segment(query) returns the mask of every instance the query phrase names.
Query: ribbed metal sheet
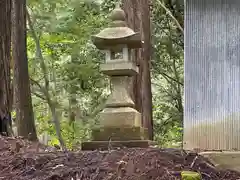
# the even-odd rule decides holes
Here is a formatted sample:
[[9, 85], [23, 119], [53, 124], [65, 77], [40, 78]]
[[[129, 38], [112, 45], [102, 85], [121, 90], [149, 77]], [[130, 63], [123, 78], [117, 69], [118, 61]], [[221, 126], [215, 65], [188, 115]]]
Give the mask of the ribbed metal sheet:
[[197, 148], [209, 150], [240, 150], [240, 0], [186, 0], [185, 5], [185, 79], [184, 122], [184, 148], [191, 149]]

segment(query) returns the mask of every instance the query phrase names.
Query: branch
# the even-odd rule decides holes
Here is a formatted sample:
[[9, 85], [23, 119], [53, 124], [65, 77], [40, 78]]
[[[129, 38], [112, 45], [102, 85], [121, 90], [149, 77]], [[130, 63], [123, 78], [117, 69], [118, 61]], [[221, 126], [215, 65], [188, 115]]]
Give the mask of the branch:
[[185, 85], [181, 82], [177, 80], [172, 77], [171, 77], [165, 73], [164, 72], [160, 72], [161, 75], [165, 77], [166, 77], [165, 80], [167, 78], [175, 82], [181, 85], [182, 86], [183, 86]]
[[30, 16], [27, 9], [26, 13], [29, 26], [30, 30], [31, 33], [36, 45], [36, 57], [39, 58], [40, 62], [41, 69], [43, 74], [45, 83], [45, 87], [43, 88], [38, 82], [34, 81], [33, 82], [40, 88], [41, 86], [41, 92], [42, 90], [46, 98], [46, 100], [51, 110], [52, 115], [56, 131], [57, 136], [61, 146], [65, 153], [67, 153], [67, 157], [68, 156], [67, 149], [65, 145], [64, 141], [61, 134], [61, 130], [60, 123], [56, 110], [55, 104], [52, 100], [49, 93], [49, 80], [47, 76], [47, 70], [42, 53], [39, 39], [37, 36], [36, 32], [34, 30], [33, 24], [31, 20]]
[[161, 127], [165, 127], [169, 122], [169, 119], [170, 121], [173, 117], [174, 116], [170, 116], [170, 117], [161, 122]]
[[[50, 96], [47, 90], [42, 86], [35, 80], [31, 78], [29, 78], [32, 85], [35, 84], [39, 89], [39, 91], [43, 93], [45, 97], [46, 98], [41, 98], [46, 100], [50, 98], [49, 96]], [[33, 91], [32, 93], [34, 93]]]
[[182, 27], [178, 21], [173, 15], [169, 9], [159, 0], [156, 1], [159, 3], [159, 4], [166, 12], [174, 21], [179, 29], [181, 30], [182, 34], [184, 34], [184, 31]]
[[40, 60], [40, 65], [42, 70], [45, 82], [45, 86], [48, 91], [49, 89], [49, 80], [47, 76], [47, 70], [46, 66], [44, 62], [44, 58], [43, 57], [41, 48], [39, 38], [38, 38], [33, 26], [33, 24], [30, 17], [28, 10], [27, 9], [26, 14], [28, 23], [30, 30], [30, 31], [35, 42], [36, 48], [36, 57], [40, 59], [41, 61]]
[[[177, 98], [178, 108], [179, 112], [183, 113], [183, 107], [182, 103], [181, 90], [180, 84], [178, 84], [177, 87], [177, 91], [178, 95]], [[180, 81], [180, 80], [177, 70], [176, 64], [176, 60], [177, 59], [173, 58], [173, 69], [175, 76], [176, 80], [179, 81]], [[170, 45], [171, 43], [171, 51], [173, 50], [173, 46], [171, 41]], [[171, 30], [170, 32], [170, 37], [171, 35]], [[170, 56], [171, 58], [171, 54], [169, 54]], [[170, 23], [169, 26], [170, 28]]]
[[43, 100], [47, 100], [46, 99], [43, 95], [41, 95], [35, 92], [32, 92], [32, 94], [39, 98]]
[[174, 99], [175, 99], [175, 96], [173, 94], [169, 93], [169, 91], [165, 88], [162, 86], [158, 84], [153, 82], [152, 85], [154, 85], [162, 89], [163, 92], [166, 93], [166, 94]]
[[34, 84], [38, 86], [41, 91], [43, 88], [38, 82], [30, 77], [29, 79], [31, 84], [33, 85]]

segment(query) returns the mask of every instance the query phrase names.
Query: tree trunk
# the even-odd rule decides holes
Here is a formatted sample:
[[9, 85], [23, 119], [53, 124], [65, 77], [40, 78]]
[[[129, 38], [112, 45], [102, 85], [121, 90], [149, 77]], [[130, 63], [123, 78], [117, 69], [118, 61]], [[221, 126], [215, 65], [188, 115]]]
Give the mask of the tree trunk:
[[141, 86], [142, 92], [142, 106], [143, 126], [147, 128], [148, 128], [149, 140], [153, 140], [154, 136], [153, 129], [152, 108], [152, 101], [151, 80], [150, 66], [151, 60], [151, 46], [152, 48], [151, 41], [151, 31], [150, 26], [151, 28], [150, 19], [150, 7], [149, 0], [141, 0], [141, 17], [142, 21], [141, 22], [142, 36], [144, 43], [142, 51], [143, 51], [142, 70], [142, 82]]
[[142, 49], [135, 50], [133, 55], [133, 59], [139, 67], [139, 75], [133, 78], [132, 88], [133, 94], [133, 98], [136, 105], [136, 109], [142, 113], [142, 126], [148, 129], [149, 140], [153, 140], [153, 131], [152, 108], [152, 97], [151, 86], [150, 67], [151, 49], [150, 26], [150, 15], [149, 2], [146, 0], [123, 0], [123, 8], [126, 14], [127, 24], [128, 22], [129, 27], [133, 29], [134, 31], [138, 32], [140, 31], [142, 38], [145, 42]]
[[34, 118], [31, 95], [29, 78], [28, 67], [28, 63], [26, 45], [26, 0], [13, 0], [13, 10], [14, 16], [12, 29], [13, 31], [13, 36], [12, 40], [13, 48], [14, 73], [14, 81], [15, 89], [14, 87], [16, 102], [16, 118], [18, 135], [27, 138], [31, 140], [37, 140], [36, 130], [34, 122]]
[[11, 131], [11, 98], [12, 100], [11, 94], [11, 90], [10, 86], [11, 82], [10, 73], [10, 62], [11, 56], [10, 58], [11, 46], [11, 0], [4, 0], [0, 1], [0, 134], [3, 135], [10, 135]]
[[[132, 82], [130, 86], [130, 92], [131, 96], [134, 101], [135, 105], [135, 107], [140, 113], [142, 110], [141, 90], [141, 76], [142, 72], [141, 69], [141, 65], [140, 65], [142, 60], [141, 55], [141, 50], [139, 49], [137, 49], [133, 51], [132, 56], [133, 61], [136, 63], [139, 68], [139, 74], [136, 76], [132, 78]], [[140, 31], [140, 17], [138, 16], [139, 12], [139, 1], [137, 0], [130, 0], [132, 1], [127, 0], [123, 0], [123, 10], [125, 11], [126, 15], [126, 19], [128, 26], [137, 32]]]
[[70, 125], [74, 123], [76, 119], [76, 112], [77, 100], [74, 94], [69, 95], [71, 96], [69, 99], [69, 123]]

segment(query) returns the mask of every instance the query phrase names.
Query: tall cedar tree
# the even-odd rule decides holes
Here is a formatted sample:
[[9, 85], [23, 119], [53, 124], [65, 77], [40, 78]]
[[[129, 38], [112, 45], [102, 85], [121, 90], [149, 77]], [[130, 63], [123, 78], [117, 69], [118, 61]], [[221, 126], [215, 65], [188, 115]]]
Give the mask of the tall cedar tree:
[[152, 107], [152, 99], [151, 82], [150, 71], [151, 49], [151, 44], [150, 13], [149, 0], [123, 0], [123, 8], [126, 14], [127, 23], [134, 31], [138, 32], [140, 31], [142, 39], [144, 42], [143, 48], [135, 50], [132, 55], [134, 60], [139, 67], [139, 75], [133, 78], [132, 88], [133, 92], [133, 98], [136, 105], [136, 109], [142, 113], [142, 123], [143, 127], [148, 129], [148, 135], [150, 140], [153, 140], [153, 130]]
[[14, 86], [14, 93], [16, 113], [16, 118], [18, 135], [27, 138], [31, 140], [37, 140], [36, 130], [34, 120], [34, 116], [33, 111], [31, 94], [30, 87], [28, 67], [28, 63], [26, 45], [27, 45], [26, 40], [26, 0], [13, 0], [13, 9], [12, 7], [13, 12], [12, 41], [13, 56], [14, 68], [14, 80], [13, 78]]
[[151, 46], [152, 48], [151, 39], [151, 34], [150, 7], [149, 0], [140, 0], [141, 4], [140, 6], [141, 14], [141, 28], [142, 36], [144, 43], [142, 51], [143, 55], [142, 66], [142, 80], [141, 87], [142, 91], [141, 95], [142, 99], [142, 106], [143, 122], [143, 126], [148, 128], [148, 132], [150, 140], [153, 140], [154, 135], [153, 128], [152, 106], [152, 99], [151, 78], [150, 68], [151, 58]]
[[5, 135], [9, 135], [11, 131], [10, 132], [11, 126], [11, 98], [12, 100], [11, 93], [10, 84], [11, 79], [10, 74], [10, 66], [11, 38], [11, 0], [1, 0], [0, 3], [0, 134]]

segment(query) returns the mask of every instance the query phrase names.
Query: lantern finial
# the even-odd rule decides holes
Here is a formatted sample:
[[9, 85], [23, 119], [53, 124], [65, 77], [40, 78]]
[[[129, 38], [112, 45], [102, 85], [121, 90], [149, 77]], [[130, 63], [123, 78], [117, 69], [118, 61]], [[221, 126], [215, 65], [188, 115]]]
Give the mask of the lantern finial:
[[115, 27], [125, 27], [126, 25], [125, 19], [126, 15], [124, 11], [121, 9], [120, 4], [121, 3], [117, 3], [115, 8], [112, 12], [110, 18], [113, 21], [112, 26]]
[[115, 8], [116, 9], [121, 9], [121, 2], [120, 1], [116, 3]]

